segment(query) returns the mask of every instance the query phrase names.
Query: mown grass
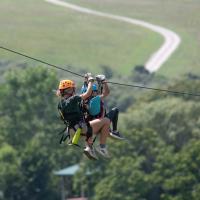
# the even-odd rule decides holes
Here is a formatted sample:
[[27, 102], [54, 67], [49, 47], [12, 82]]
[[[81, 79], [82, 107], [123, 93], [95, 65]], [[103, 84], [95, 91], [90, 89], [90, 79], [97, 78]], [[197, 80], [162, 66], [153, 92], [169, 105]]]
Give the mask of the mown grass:
[[[149, 57], [163, 42], [163, 38], [159, 35], [144, 28], [104, 18], [102, 18], [76, 12], [66, 8], [49, 4], [41, 0], [19, 0], [15, 1], [9, 0], [1, 0], [0, 5], [0, 23], [1, 27], [0, 36], [0, 42], [2, 46], [8, 47], [49, 62], [62, 66], [70, 65], [75, 66], [73, 70], [89, 70], [97, 73], [101, 71], [101, 66], [104, 65], [111, 67], [117, 74], [126, 75], [130, 74], [135, 65], [144, 64]], [[139, 19], [163, 26], [176, 32], [182, 37], [182, 43], [178, 49], [163, 66], [157, 73], [169, 77], [180, 77], [187, 73], [200, 74], [200, 59], [199, 55], [200, 47], [200, 30], [200, 5], [198, 0], [169, 0], [165, 1], [159, 0], [108, 0], [66, 0], [79, 5], [105, 12]], [[17, 62], [31, 62], [26, 59], [0, 50], [1, 60], [9, 60]]]
[[[101, 66], [104, 65], [111, 67], [116, 74], [127, 75], [137, 65], [143, 64], [149, 57], [151, 53], [155, 51], [161, 44], [163, 40], [162, 37], [146, 29], [136, 26], [109, 19], [92, 16], [80, 13], [61, 7], [49, 4], [41, 0], [0, 0], [0, 23], [1, 27], [0, 36], [0, 43], [1, 45], [57, 65], [62, 66], [68, 65], [75, 66], [74, 70], [86, 69], [97, 73], [101, 71]], [[6, 53], [0, 50], [1, 59], [17, 61], [29, 63], [30, 61], [26, 59], [10, 53]]]
[[200, 4], [199, 0], [133, 0], [108, 0], [67, 0], [77, 4], [113, 14], [118, 14], [139, 19], [144, 20], [151, 23], [163, 26], [176, 32], [181, 36], [182, 42], [180, 46], [174, 54], [170, 58], [162, 67], [157, 73], [169, 77], [173, 77], [175, 78], [180, 77], [187, 73], [200, 74], [200, 58], [199, 54], [200, 50], [200, 8]]

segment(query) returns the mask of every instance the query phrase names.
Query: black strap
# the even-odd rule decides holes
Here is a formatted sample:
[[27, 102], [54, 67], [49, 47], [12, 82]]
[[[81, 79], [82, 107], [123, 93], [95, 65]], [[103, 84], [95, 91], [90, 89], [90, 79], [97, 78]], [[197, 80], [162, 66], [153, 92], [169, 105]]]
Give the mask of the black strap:
[[61, 145], [68, 137], [70, 140], [69, 128], [69, 124], [64, 118], [64, 116], [61, 110], [62, 109], [58, 109], [60, 115], [62, 120], [63, 120], [64, 124], [65, 124], [65, 128], [61, 131], [60, 130], [59, 135], [62, 134], [61, 138], [59, 142]]
[[70, 136], [68, 126], [67, 126], [60, 132], [58, 133], [63, 135], [61, 137], [61, 138], [59, 143], [62, 144], [68, 137], [70, 140]]
[[93, 133], [92, 127], [90, 126], [89, 122], [86, 122], [87, 128], [86, 136], [86, 140], [87, 142], [89, 138], [92, 137]]

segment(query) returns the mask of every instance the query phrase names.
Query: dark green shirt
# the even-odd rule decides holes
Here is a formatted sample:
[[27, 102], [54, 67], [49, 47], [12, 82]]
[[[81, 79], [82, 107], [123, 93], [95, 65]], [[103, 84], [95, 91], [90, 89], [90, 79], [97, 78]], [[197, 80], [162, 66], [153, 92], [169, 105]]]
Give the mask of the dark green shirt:
[[81, 107], [82, 102], [82, 98], [80, 96], [76, 95], [71, 97], [70, 97], [66, 99], [62, 99], [59, 103], [58, 105], [58, 109], [60, 109], [63, 115], [65, 120], [67, 121], [73, 126], [79, 122], [83, 119], [83, 113]]

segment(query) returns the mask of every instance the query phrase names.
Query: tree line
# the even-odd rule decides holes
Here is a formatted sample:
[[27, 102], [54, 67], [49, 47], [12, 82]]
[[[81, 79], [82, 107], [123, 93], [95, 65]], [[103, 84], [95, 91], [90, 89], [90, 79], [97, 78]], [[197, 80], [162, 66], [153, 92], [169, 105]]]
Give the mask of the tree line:
[[[0, 86], [0, 145], [0, 190], [2, 194], [0, 200], [39, 200], [44, 199], [53, 200], [60, 199], [59, 180], [53, 173], [53, 171], [75, 164], [79, 163], [81, 167], [79, 172], [73, 178], [73, 191], [75, 196], [80, 193], [80, 184], [85, 190], [91, 200], [103, 200], [107, 199], [118, 200], [198, 200], [200, 193], [200, 178], [199, 174], [200, 158], [200, 107], [199, 98], [185, 95], [179, 96], [165, 93], [151, 92], [144, 92], [140, 95], [133, 96], [123, 95], [123, 89], [111, 89], [110, 106], [120, 104], [124, 110], [119, 119], [119, 129], [128, 140], [122, 141], [108, 140], [108, 148], [112, 155], [111, 159], [92, 162], [88, 160], [78, 151], [65, 145], [59, 145], [59, 137], [58, 132], [63, 128], [63, 124], [60, 120], [57, 110], [57, 99], [52, 90], [57, 87], [59, 80], [55, 71], [40, 67], [29, 67], [29, 68], [10, 70], [5, 74], [5, 80]], [[200, 80], [186, 78], [170, 83], [167, 87], [173, 90], [196, 92], [200, 85]], [[90, 178], [84, 175], [87, 171], [91, 172]], [[123, 101], [127, 101], [129, 106], [123, 105]]]

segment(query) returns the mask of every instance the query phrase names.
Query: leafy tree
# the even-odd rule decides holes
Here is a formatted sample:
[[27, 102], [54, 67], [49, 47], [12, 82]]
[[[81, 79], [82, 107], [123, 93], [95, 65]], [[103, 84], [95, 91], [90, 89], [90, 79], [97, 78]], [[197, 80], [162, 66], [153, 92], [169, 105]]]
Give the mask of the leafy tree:
[[40, 129], [44, 130], [49, 131], [49, 126], [44, 126], [51, 124], [52, 120], [55, 120], [55, 109], [52, 109], [55, 104], [55, 99], [51, 97], [53, 97], [52, 89], [54, 88], [57, 82], [56, 76], [54, 72], [48, 71], [44, 68], [37, 67], [39, 68], [29, 68], [25, 70], [13, 70], [7, 73], [6, 79], [6, 83], [4, 85], [4, 95], [1, 99], [1, 110], [5, 117], [3, 119], [5, 123], [7, 128], [4, 134], [6, 139], [8, 143], [17, 146], [23, 146], [25, 142], [33, 137]]
[[[95, 191], [92, 191], [95, 200], [98, 199], [111, 199], [115, 200], [120, 199], [148, 199], [149, 195], [153, 200], [161, 194], [157, 191], [159, 187], [152, 184], [151, 174], [154, 170], [153, 167], [157, 157], [159, 155], [160, 149], [165, 149], [166, 147], [157, 133], [149, 129], [144, 129], [143, 131], [131, 130], [125, 132], [125, 134], [129, 139], [128, 143], [124, 142], [108, 141], [109, 145], [109, 149], [112, 155], [112, 159], [107, 161], [102, 161], [101, 159], [97, 162], [84, 162], [82, 177], [80, 174], [77, 178], [83, 177], [88, 178], [84, 174], [89, 168], [91, 173], [90, 180], [95, 187]], [[88, 183], [85, 179], [85, 187]]]
[[[82, 156], [82, 152], [64, 145], [59, 145], [59, 138], [57, 134], [63, 127], [63, 123], [59, 120], [56, 107], [57, 101], [52, 91], [57, 85], [58, 81], [55, 72], [39, 67], [20, 70], [13, 70], [7, 73], [5, 81], [0, 87], [0, 126], [1, 132], [0, 141], [0, 187], [6, 200], [41, 199], [58, 199], [57, 183], [52, 171], [81, 161], [81, 169], [74, 178], [74, 189], [80, 194], [80, 184], [85, 191], [89, 190], [88, 196], [95, 200], [108, 199], [116, 200], [120, 199], [131, 200], [187, 200], [198, 200], [200, 191], [199, 180], [199, 163], [200, 111], [200, 105], [196, 98], [194, 99], [185, 96], [176, 98], [168, 93], [158, 96], [154, 93], [147, 94], [139, 99], [131, 96], [128, 88], [124, 90], [122, 96], [122, 90], [118, 88], [112, 90], [108, 100], [108, 107], [118, 106], [127, 113], [120, 115], [119, 124], [120, 131], [129, 139], [119, 142], [108, 139], [108, 147], [112, 156], [110, 160], [89, 161]], [[181, 89], [184, 84], [195, 92], [199, 85], [199, 80], [195, 79], [194, 81], [173, 83], [171, 89]], [[88, 171], [91, 176], [86, 176]]]
[[185, 144], [194, 136], [199, 138], [199, 118], [200, 112], [199, 110], [200, 104], [192, 101], [188, 101], [186, 102], [181, 99], [177, 98], [165, 98], [165, 99], [154, 101], [148, 104], [143, 103], [135, 105], [135, 107], [129, 111], [126, 115], [122, 120], [121, 126], [124, 126], [129, 129], [135, 128], [140, 130], [144, 128], [144, 127], [148, 127], [158, 132], [165, 142], [170, 145], [172, 144], [178, 150]]
[[106, 106], [110, 109], [114, 107], [118, 107], [120, 111], [120, 112], [124, 112], [131, 106], [135, 103], [135, 99], [134, 99], [133, 95], [130, 94], [130, 92], [129, 88], [124, 89], [122, 93], [122, 89], [117, 87], [113, 87], [112, 85], [108, 87], [110, 88], [110, 94], [106, 99]]
[[[199, 93], [200, 81], [199, 77], [197, 78], [191, 79], [187, 77], [182, 78], [184, 79], [173, 81], [175, 80], [169, 81], [171, 82], [165, 80], [163, 81], [164, 78], [162, 76], [162, 80], [155, 81], [159, 83], [158, 86], [154, 86], [157, 88], [168, 90], [176, 92], [180, 92], [181, 93], [165, 92], [156, 91], [149, 93], [147, 93], [141, 97], [140, 101], [144, 101], [148, 102], [166, 98], [174, 98], [174, 97], [182, 99], [188, 101], [199, 101]], [[180, 94], [182, 93], [189, 93], [187, 94]], [[155, 77], [158, 78], [160, 77]], [[198, 96], [193, 96], [196, 95]]]
[[96, 193], [95, 194], [95, 200], [101, 200], [106, 199], [121, 200], [119, 199], [129, 200], [144, 199], [145, 195], [147, 192], [149, 188], [150, 184], [148, 184], [148, 180], [145, 175], [145, 173], [141, 170], [140, 169], [143, 161], [142, 157], [135, 158], [133, 157], [126, 156], [118, 159], [113, 159], [108, 168], [107, 172], [107, 176], [98, 183], [95, 189]]
[[109, 66], [103, 65], [102, 64], [101, 68], [103, 72], [103, 74], [107, 77], [105, 78], [109, 79], [113, 77], [113, 71]]
[[[194, 158], [191, 153], [184, 159], [186, 152], [192, 149], [192, 145], [187, 146], [192, 142], [199, 139], [199, 103], [190, 100], [186, 101], [180, 98], [168, 98], [155, 100], [149, 103], [137, 103], [120, 118], [120, 129], [129, 140], [128, 144], [113, 142], [109, 142], [109, 148], [113, 155], [111, 160], [106, 168], [100, 165], [100, 170], [102, 174], [101, 179], [94, 180], [95, 189], [94, 198], [98, 200], [101, 199], [145, 199], [149, 200], [160, 199], [170, 200], [183, 199], [198, 199], [197, 194], [199, 190], [197, 173], [193, 170], [188, 170], [187, 166], [192, 165], [192, 160], [188, 158]], [[129, 174], [123, 173], [130, 166]], [[134, 175], [132, 180], [131, 178], [134, 173], [141, 174], [138, 176]], [[99, 168], [98, 164], [92, 168]], [[182, 173], [187, 175], [182, 177]], [[183, 163], [179, 161], [183, 159]], [[136, 190], [138, 193], [134, 194]], [[134, 165], [136, 162], [138, 165]]]
[[[0, 88], [0, 108], [1, 112], [0, 127], [1, 131], [0, 141], [7, 143], [10, 147], [14, 149], [18, 158], [18, 171], [19, 173], [10, 175], [6, 173], [4, 179], [7, 180], [16, 180], [14, 185], [12, 181], [2, 182], [3, 192], [7, 199], [12, 199], [14, 195], [18, 199], [46, 199], [57, 198], [57, 192], [52, 188], [57, 188], [57, 179], [52, 178], [54, 169], [56, 170], [71, 164], [77, 163], [82, 155], [75, 149], [66, 148], [66, 146], [59, 145], [60, 136], [58, 134], [63, 128], [63, 123], [59, 118], [57, 110], [57, 101], [52, 90], [57, 87], [58, 81], [54, 71], [50, 71], [45, 68], [40, 67], [30, 68], [12, 70], [7, 73], [5, 81]], [[13, 161], [10, 166], [16, 166], [15, 162]], [[17, 190], [19, 194], [15, 194]], [[4, 165], [0, 164], [3, 168]], [[11, 188], [13, 192], [10, 192]]]
[[20, 160], [18, 157], [17, 152], [13, 147], [8, 144], [4, 143], [3, 142], [0, 148], [0, 187], [3, 192], [3, 194], [4, 198], [10, 200], [14, 199], [19, 200], [21, 199], [19, 194], [22, 189], [22, 187], [21, 183], [23, 178], [22, 179], [22, 174], [19, 168], [20, 164]]
[[154, 180], [160, 180], [160, 185], [163, 191], [160, 199], [169, 200], [178, 200], [176, 199], [184, 200], [189, 199], [194, 200], [198, 200], [199, 196], [199, 189], [200, 185], [199, 183], [200, 179], [199, 172], [199, 168], [200, 160], [199, 155], [200, 141], [192, 139], [180, 152], [176, 153], [169, 153], [163, 152], [163, 155], [160, 155], [157, 162], [155, 166]]
[[40, 141], [44, 138], [40, 138], [39, 136], [35, 136], [31, 141], [26, 144], [25, 148], [21, 157], [21, 160], [20, 169], [23, 173], [24, 184], [23, 191], [20, 195], [21, 195], [21, 199], [31, 199], [35, 200], [44, 199], [56, 199], [57, 197], [56, 193], [54, 189], [56, 185], [54, 185], [53, 180], [53, 173], [52, 173], [54, 165], [53, 164], [53, 160], [51, 160], [51, 156], [48, 153], [48, 146], [42, 146]]

